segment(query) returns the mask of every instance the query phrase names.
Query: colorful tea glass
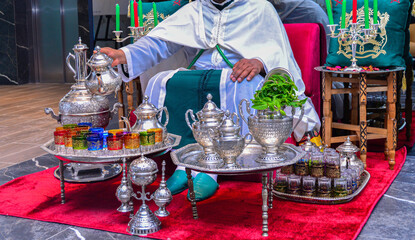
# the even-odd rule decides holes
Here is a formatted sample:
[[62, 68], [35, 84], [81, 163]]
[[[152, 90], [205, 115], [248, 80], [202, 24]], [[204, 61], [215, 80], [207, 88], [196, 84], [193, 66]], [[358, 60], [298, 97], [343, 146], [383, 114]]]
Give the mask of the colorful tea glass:
[[308, 196], [314, 196], [316, 187], [316, 178], [310, 176], [306, 176], [304, 177], [303, 178], [302, 189], [303, 195]]
[[107, 138], [107, 143], [108, 147], [107, 147], [110, 152], [115, 153], [121, 152], [123, 149], [123, 135], [118, 134], [118, 135], [109, 134], [109, 135]]
[[73, 150], [76, 155], [85, 155], [87, 152], [88, 145], [87, 144], [86, 136], [84, 135], [77, 135], [72, 137], [72, 144]]
[[124, 144], [126, 149], [135, 150], [133, 149], [138, 149], [140, 145], [140, 134], [136, 133], [128, 133], [124, 135]]
[[154, 128], [152, 129], [148, 129], [147, 132], [149, 133], [154, 132], [155, 134], [155, 144], [158, 144], [163, 142], [163, 130], [160, 128]]

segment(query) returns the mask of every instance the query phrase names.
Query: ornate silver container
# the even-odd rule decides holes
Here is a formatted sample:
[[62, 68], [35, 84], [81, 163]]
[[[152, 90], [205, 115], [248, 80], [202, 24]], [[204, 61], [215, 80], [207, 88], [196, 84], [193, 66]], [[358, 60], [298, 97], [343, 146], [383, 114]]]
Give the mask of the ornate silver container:
[[[72, 86], [70, 91], [59, 101], [59, 113], [57, 116], [51, 108], [45, 108], [45, 113], [50, 115], [60, 123], [64, 125], [67, 124], [76, 124], [82, 122], [91, 122], [94, 127], [106, 127], [113, 115], [117, 112], [119, 107], [123, 106], [119, 103], [115, 103], [110, 111], [108, 99], [102, 96], [92, 95], [87, 89], [85, 85], [85, 79], [87, 74], [86, 59], [86, 52], [88, 48], [79, 38], [79, 43], [74, 46], [73, 50], [75, 55], [69, 53], [66, 59], [67, 67], [75, 74], [74, 76], [76, 83]], [[74, 58], [75, 64], [75, 70], [71, 65], [70, 60]]]
[[129, 183], [126, 176], [126, 158], [123, 158], [123, 176], [121, 182], [121, 184], [117, 187], [116, 194], [115, 194], [117, 198], [122, 204], [117, 210], [120, 212], [130, 212], [134, 210], [132, 204], [131, 197], [133, 193], [134, 192], [132, 187]]
[[161, 180], [159, 188], [153, 193], [153, 197], [155, 204], [160, 208], [154, 212], [157, 216], [164, 217], [168, 216], [170, 213], [166, 210], [166, 206], [171, 202], [173, 198], [171, 193], [169, 189], [167, 187], [165, 179], [165, 167], [166, 163], [163, 159], [162, 166], [162, 180]]
[[[279, 112], [263, 111], [258, 111], [257, 115], [250, 114], [247, 121], [244, 117], [242, 107], [243, 102], [246, 102], [246, 109], [249, 114], [250, 112], [250, 102], [246, 99], [242, 99], [239, 105], [239, 111], [242, 118], [247, 125], [250, 132], [255, 140], [265, 149], [265, 153], [256, 160], [261, 163], [273, 163], [286, 160], [284, 155], [278, 152], [279, 147], [290, 137], [292, 132], [302, 119], [304, 112], [302, 108], [301, 110], [300, 119], [293, 128], [293, 117], [289, 116], [282, 116]], [[293, 109], [292, 115], [294, 115], [296, 109]]]
[[156, 179], [158, 170], [157, 165], [153, 160], [142, 155], [141, 157], [131, 162], [129, 169], [129, 175], [132, 182], [137, 185], [141, 186], [145, 186], [153, 183]]
[[[199, 121], [197, 121], [193, 113], [193, 109], [188, 109], [185, 114], [185, 117], [187, 124], [192, 131], [195, 139], [203, 148], [205, 155], [199, 160], [210, 164], [217, 164], [222, 162], [222, 161], [213, 148], [212, 138], [216, 138], [218, 133], [217, 130], [223, 119], [224, 112], [218, 108], [212, 100], [212, 95], [208, 93], [207, 97], [208, 101], [204, 105], [203, 109], [196, 113], [196, 115]], [[189, 115], [194, 122], [191, 124], [188, 116]], [[211, 133], [212, 137], [209, 137], [209, 131], [214, 131]]]
[[[169, 121], [169, 115], [168, 111], [166, 107], [164, 107], [157, 109], [153, 104], [148, 101], [149, 97], [145, 95], [143, 101], [133, 113], [136, 115], [137, 119], [136, 123], [131, 127], [131, 131], [136, 132], [145, 131], [149, 129], [156, 128], [161, 128], [163, 131], [163, 140], [166, 140], [167, 136], [167, 129], [166, 127]], [[164, 111], [166, 115], [166, 120], [164, 124], [160, 123], [158, 119], [162, 116], [160, 114]]]
[[[248, 133], [244, 138], [239, 134], [240, 130], [239, 122], [239, 118], [236, 113], [230, 114], [229, 111], [226, 111], [224, 120], [218, 129], [219, 137], [215, 138], [213, 130], [209, 130], [209, 135], [213, 144], [214, 149], [224, 161], [224, 167], [229, 168], [236, 168], [241, 167], [236, 164], [236, 159], [242, 152], [247, 144], [246, 144], [246, 137], [251, 134]], [[233, 120], [233, 117], [236, 117], [236, 124]]]
[[114, 70], [111, 66], [113, 60], [106, 55], [100, 52], [100, 48], [98, 45], [95, 49], [96, 53], [92, 55], [87, 64], [92, 70], [86, 81], [86, 87], [92, 94], [105, 96], [113, 93], [117, 93], [121, 85], [122, 81], [121, 77]]

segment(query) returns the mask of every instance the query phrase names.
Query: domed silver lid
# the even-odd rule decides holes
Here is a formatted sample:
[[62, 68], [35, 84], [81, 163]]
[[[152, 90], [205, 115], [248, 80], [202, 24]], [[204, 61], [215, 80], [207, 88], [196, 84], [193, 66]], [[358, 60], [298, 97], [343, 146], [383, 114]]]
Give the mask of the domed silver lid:
[[232, 116], [237, 115], [233, 113], [231, 118], [231, 115], [228, 109], [225, 113], [225, 117], [222, 123], [219, 128], [219, 130], [222, 136], [239, 136], [240, 127], [239, 124], [239, 120], [237, 117], [237, 122], [236, 124], [233, 120]]
[[130, 165], [130, 167], [129, 172], [130, 176], [151, 176], [157, 174], [158, 170], [158, 169], [157, 165], [155, 161], [142, 155], [139, 158], [134, 160]]
[[204, 121], [210, 121], [208, 122], [215, 121], [221, 121], [223, 117], [224, 113], [224, 111], [223, 111], [219, 108], [217, 106], [212, 100], [212, 95], [209, 93], [207, 96], [208, 101], [207, 101], [202, 109], [198, 112], [196, 114], [199, 120], [203, 122]]
[[134, 112], [137, 116], [150, 115], [155, 114], [153, 115], [157, 114], [158, 110], [153, 104], [148, 101], [149, 99], [150, 98], [146, 95], [145, 94], [143, 101], [137, 108]]
[[94, 53], [91, 57], [88, 62], [88, 65], [92, 68], [101, 68], [109, 66], [112, 64], [113, 60], [105, 54], [100, 52], [100, 50], [101, 50], [99, 46], [96, 46], [95, 49], [96, 53]]
[[346, 153], [354, 153], [359, 151], [360, 149], [351, 142], [349, 137], [347, 137], [346, 142], [345, 142], [336, 148], [337, 151], [341, 153], [343, 152]]

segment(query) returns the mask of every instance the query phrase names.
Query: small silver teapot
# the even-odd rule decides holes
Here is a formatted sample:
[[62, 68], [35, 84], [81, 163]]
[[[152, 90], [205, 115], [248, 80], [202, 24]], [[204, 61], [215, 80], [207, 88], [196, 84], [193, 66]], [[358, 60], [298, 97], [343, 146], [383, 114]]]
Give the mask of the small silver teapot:
[[353, 166], [357, 166], [363, 169], [364, 169], [364, 165], [362, 161], [357, 157], [355, 153], [361, 150], [350, 141], [350, 137], [347, 137], [346, 141], [335, 149], [340, 153], [340, 168], [343, 169], [348, 169], [352, 167]]
[[[168, 111], [166, 107], [162, 107], [158, 109], [151, 103], [148, 101], [149, 97], [145, 94], [143, 101], [137, 108], [137, 109], [132, 113], [136, 115], [137, 119], [136, 123], [131, 127], [129, 127], [130, 131], [134, 132], [138, 132], [145, 131], [149, 129], [157, 128], [161, 128], [163, 131], [163, 142], [167, 137], [167, 129], [166, 127], [169, 121], [169, 115]], [[160, 123], [158, 119], [162, 116], [160, 114], [164, 111], [166, 115], [166, 119], [164, 124]], [[127, 120], [127, 125], [129, 125], [128, 122]]]
[[[213, 148], [212, 138], [210, 138], [208, 134], [209, 129], [212, 129], [214, 133], [211, 134], [216, 136], [218, 128], [222, 122], [224, 114], [224, 111], [218, 108], [216, 104], [212, 100], [212, 95], [208, 93], [207, 97], [208, 101], [204, 105], [203, 109], [196, 113], [196, 115], [199, 121], [197, 121], [193, 113], [193, 109], [188, 109], [185, 114], [186, 123], [192, 131], [195, 139], [203, 148], [204, 152], [203, 158], [199, 159], [202, 163], [211, 164], [215, 164], [222, 163], [222, 161]], [[191, 125], [188, 115], [189, 115], [193, 121]]]
[[98, 95], [108, 95], [113, 93], [117, 93], [120, 88], [122, 81], [121, 77], [111, 66], [113, 60], [105, 54], [100, 52], [100, 48], [98, 45], [95, 49], [96, 53], [94, 53], [88, 61], [87, 64], [92, 70], [90, 74], [86, 80], [86, 86], [89, 91], [93, 94]]
[[[236, 164], [236, 158], [241, 154], [247, 144], [248, 145], [252, 140], [252, 135], [249, 133], [242, 137], [240, 134], [239, 116], [235, 113], [230, 114], [227, 110], [225, 113], [225, 117], [221, 125], [218, 127], [219, 137], [215, 138], [214, 135], [214, 131], [210, 128], [208, 132], [210, 138], [213, 143], [214, 149], [224, 161], [224, 168], [236, 168], [241, 167]], [[249, 134], [251, 138], [248, 144], [247, 141], [246, 139]], [[232, 120], [236, 116], [236, 123]]]

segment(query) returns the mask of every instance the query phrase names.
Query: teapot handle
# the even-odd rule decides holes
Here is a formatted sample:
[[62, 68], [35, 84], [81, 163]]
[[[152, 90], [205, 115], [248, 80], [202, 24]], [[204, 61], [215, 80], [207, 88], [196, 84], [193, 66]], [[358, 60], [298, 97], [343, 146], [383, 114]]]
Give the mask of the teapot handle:
[[[300, 107], [300, 116], [296, 124], [294, 125], [293, 130], [294, 131], [299, 124], [301, 122], [304, 115], [304, 107], [302, 107], [304, 106]], [[294, 119], [294, 116], [295, 112], [296, 112], [294, 108], [293, 107], [292, 115]]]
[[234, 117], [236, 117], [236, 125], [240, 126], [239, 125], [239, 117], [237, 113], [233, 112], [231, 116], [233, 120]]
[[66, 58], [66, 63], [68, 68], [75, 74], [75, 79], [76, 77], [76, 72], [75, 70], [72, 66], [70, 61], [72, 58], [75, 62], [75, 55], [74, 55], [71, 53], [70, 52]]
[[[251, 144], [252, 140], [253, 142], [253, 137], [251, 133], [247, 133], [244, 137], [245, 142], [245, 146], [243, 147], [245, 147], [250, 144]], [[251, 137], [248, 143], [246, 143], [246, 139], [248, 135], [251, 136]]]
[[110, 120], [111, 120], [113, 116], [117, 111], [118, 113], [118, 108], [124, 107], [122, 106], [124, 105], [118, 102], [116, 102], [113, 106], [112, 110], [110, 112]]
[[246, 118], [244, 117], [242, 107], [242, 103], [245, 102], [246, 102], [246, 109], [248, 114], [250, 114], [251, 110], [249, 101], [247, 99], [243, 99], [240, 101], [239, 108], [239, 112], [241, 117], [244, 122], [248, 125], [248, 122]]
[[192, 131], [192, 127], [188, 117], [188, 114], [190, 114], [190, 116], [193, 121], [194, 122], [198, 121], [196, 120], [192, 109], [188, 109], [185, 114], [185, 119], [188, 126]]
[[118, 121], [120, 122], [124, 122], [127, 127], [127, 131], [131, 132], [129, 131], [131, 131], [131, 126], [129, 121], [126, 117], [122, 116], [121, 118], [122, 119]]
[[158, 114], [163, 111], [165, 112], [166, 116], [166, 120], [164, 124], [162, 125], [165, 127], [166, 127], [169, 121], [169, 114], [167, 109], [165, 106], [159, 109], [157, 114]]

